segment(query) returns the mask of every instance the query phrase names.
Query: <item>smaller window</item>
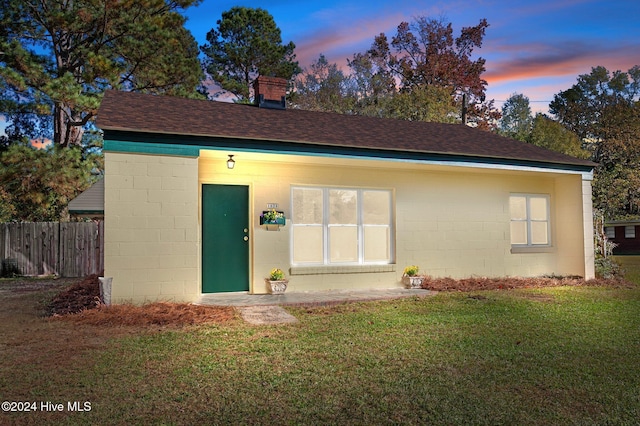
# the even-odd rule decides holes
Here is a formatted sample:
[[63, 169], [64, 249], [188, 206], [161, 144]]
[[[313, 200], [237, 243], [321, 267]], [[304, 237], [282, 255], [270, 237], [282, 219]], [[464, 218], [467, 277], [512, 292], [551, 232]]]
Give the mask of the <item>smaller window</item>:
[[635, 226], [625, 226], [625, 238], [635, 238], [636, 236], [635, 230]]
[[607, 226], [606, 228], [605, 226], [605, 234], [608, 239], [614, 239], [615, 237], [615, 227], [611, 226]]
[[550, 237], [550, 217], [549, 196], [541, 194], [511, 194], [509, 203], [511, 219], [510, 224], [510, 233], [512, 246], [525, 247], [532, 247], [551, 246]]

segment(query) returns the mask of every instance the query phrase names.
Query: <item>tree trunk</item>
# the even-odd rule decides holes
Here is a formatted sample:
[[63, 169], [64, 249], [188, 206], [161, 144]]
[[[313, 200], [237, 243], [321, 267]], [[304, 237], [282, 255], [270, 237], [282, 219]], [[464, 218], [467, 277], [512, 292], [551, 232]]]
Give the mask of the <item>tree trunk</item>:
[[80, 146], [84, 132], [84, 130], [82, 126], [73, 123], [69, 107], [60, 102], [56, 102], [54, 109], [54, 143], [59, 146], [66, 147], [74, 145]]

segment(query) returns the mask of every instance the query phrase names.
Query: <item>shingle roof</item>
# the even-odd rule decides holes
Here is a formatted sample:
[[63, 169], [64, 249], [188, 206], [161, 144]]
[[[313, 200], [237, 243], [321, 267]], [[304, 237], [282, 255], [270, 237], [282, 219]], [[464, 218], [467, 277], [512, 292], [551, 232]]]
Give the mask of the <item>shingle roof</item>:
[[581, 167], [594, 167], [594, 163], [576, 158], [459, 124], [416, 122], [292, 109], [282, 110], [265, 109], [247, 105], [115, 91], [106, 91], [98, 114], [97, 125], [104, 130], [246, 139], [264, 141], [280, 141], [329, 147], [366, 149], [433, 154], [442, 154], [478, 158], [487, 158], [548, 163]]
[[68, 206], [70, 214], [91, 213], [104, 213], [104, 179], [100, 179], [87, 189], [69, 202]]

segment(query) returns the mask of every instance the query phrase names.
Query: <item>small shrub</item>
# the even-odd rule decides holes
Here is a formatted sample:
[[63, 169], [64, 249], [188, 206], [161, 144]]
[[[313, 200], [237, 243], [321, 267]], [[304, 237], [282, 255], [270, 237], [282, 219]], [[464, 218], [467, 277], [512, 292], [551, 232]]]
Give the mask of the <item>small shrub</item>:
[[3, 259], [0, 265], [0, 277], [5, 278], [10, 278], [15, 277], [21, 275], [19, 266], [16, 259]]
[[596, 256], [595, 263], [595, 269], [596, 277], [605, 279], [622, 278], [623, 274], [619, 264], [614, 260], [610, 257]]

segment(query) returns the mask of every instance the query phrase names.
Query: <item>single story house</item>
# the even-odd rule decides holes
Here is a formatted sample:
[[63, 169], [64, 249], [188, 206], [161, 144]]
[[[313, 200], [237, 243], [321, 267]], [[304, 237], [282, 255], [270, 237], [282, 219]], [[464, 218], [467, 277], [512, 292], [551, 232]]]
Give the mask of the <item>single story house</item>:
[[[106, 91], [96, 122], [104, 132], [105, 276], [113, 277], [112, 303], [160, 300], [197, 301], [204, 293], [223, 292], [268, 293], [264, 279], [274, 267], [286, 271], [291, 292], [337, 289], [400, 287], [404, 266], [418, 264], [421, 273], [437, 277], [575, 275], [593, 278], [594, 266], [591, 186], [593, 163], [461, 125], [405, 121], [287, 109], [284, 101], [285, 85], [282, 80], [261, 76], [255, 86], [258, 105], [245, 105], [113, 91]], [[268, 223], [271, 215], [279, 217], [279, 224]]]
[[640, 221], [636, 220], [631, 220], [629, 221], [610, 221], [605, 224], [605, 231], [607, 239], [616, 245], [613, 250], [613, 254], [620, 255], [636, 255], [640, 254]]

